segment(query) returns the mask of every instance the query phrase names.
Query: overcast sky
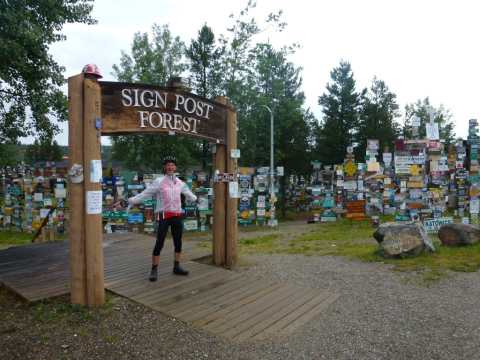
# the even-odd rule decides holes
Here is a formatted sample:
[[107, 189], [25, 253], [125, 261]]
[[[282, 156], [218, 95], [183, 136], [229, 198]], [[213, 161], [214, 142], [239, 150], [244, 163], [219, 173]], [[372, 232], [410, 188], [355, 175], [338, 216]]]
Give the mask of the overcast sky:
[[[317, 103], [318, 97], [324, 93], [326, 84], [330, 81], [330, 72], [343, 59], [351, 63], [358, 89], [369, 86], [374, 76], [385, 81], [390, 90], [396, 94], [403, 113], [404, 105], [428, 96], [435, 107], [442, 104], [452, 112], [458, 136], [467, 137], [468, 119], [480, 117], [480, 105], [477, 87], [480, 82], [480, 50], [478, 44], [480, 2], [472, 0], [442, 1], [414, 0], [334, 0], [330, 1], [284, 0], [259, 0], [253, 13], [260, 24], [269, 12], [283, 8], [287, 29], [282, 33], [264, 33], [275, 47], [298, 41], [302, 48], [289, 60], [303, 68], [303, 89], [306, 95], [306, 106], [311, 108], [317, 117], [321, 118], [321, 111]], [[230, 13], [237, 14], [246, 4], [247, 0], [96, 0], [92, 16], [99, 21], [97, 25], [66, 25], [63, 30], [68, 39], [51, 47], [51, 52], [58, 63], [66, 67], [66, 77], [78, 74], [86, 63], [97, 63], [104, 76], [103, 80], [115, 80], [112, 75], [112, 65], [119, 62], [122, 49], [129, 52], [135, 31], [149, 32], [153, 24], [168, 24], [173, 35], [177, 35], [188, 44], [205, 22], [212, 28], [215, 34], [226, 33]], [[62, 144], [67, 144], [67, 130], [56, 139]]]

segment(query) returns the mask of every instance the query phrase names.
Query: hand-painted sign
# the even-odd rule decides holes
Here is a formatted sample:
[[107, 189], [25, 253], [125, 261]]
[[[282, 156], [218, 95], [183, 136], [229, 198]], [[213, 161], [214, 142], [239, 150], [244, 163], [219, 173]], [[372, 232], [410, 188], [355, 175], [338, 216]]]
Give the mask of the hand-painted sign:
[[236, 180], [236, 175], [232, 173], [220, 173], [215, 175], [214, 180], [216, 182], [235, 182]]
[[101, 108], [102, 116], [102, 126], [101, 131], [104, 135], [137, 132], [155, 132], [176, 133], [194, 136], [219, 143], [225, 143], [226, 137], [226, 121], [227, 107], [219, 103], [207, 100], [196, 95], [184, 92], [174, 88], [156, 87], [148, 85], [111, 82], [99, 82], [101, 88], [102, 100]]

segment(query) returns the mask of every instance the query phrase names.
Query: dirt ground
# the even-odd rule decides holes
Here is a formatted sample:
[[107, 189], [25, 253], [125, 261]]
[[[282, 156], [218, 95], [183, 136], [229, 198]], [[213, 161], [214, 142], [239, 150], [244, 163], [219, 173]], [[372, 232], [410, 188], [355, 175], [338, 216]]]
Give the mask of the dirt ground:
[[[321, 314], [288, 337], [254, 342], [234, 343], [128, 300], [109, 293], [107, 304], [98, 310], [70, 305], [68, 296], [27, 304], [2, 286], [0, 289], [0, 359], [16, 359], [408, 359], [476, 359], [480, 350], [480, 273], [454, 273], [428, 286], [409, 281], [414, 274], [392, 271], [391, 265], [380, 263], [368, 263], [332, 256], [313, 256], [278, 254], [242, 254], [242, 264], [234, 270], [249, 276], [257, 276], [312, 288], [327, 289], [340, 295], [337, 301]], [[310, 230], [310, 226], [303, 221], [284, 224], [280, 229], [283, 239]], [[240, 239], [264, 236], [280, 230], [241, 231]], [[186, 242], [208, 239], [186, 234]]]

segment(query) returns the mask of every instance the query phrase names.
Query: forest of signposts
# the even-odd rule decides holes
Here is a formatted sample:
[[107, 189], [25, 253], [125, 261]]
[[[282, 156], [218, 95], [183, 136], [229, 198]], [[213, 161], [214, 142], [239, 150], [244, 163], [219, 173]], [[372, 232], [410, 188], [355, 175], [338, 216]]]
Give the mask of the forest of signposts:
[[[478, 159], [477, 121], [471, 119], [468, 140], [455, 139], [451, 113], [443, 105], [435, 106], [425, 97], [400, 109], [395, 94], [383, 80], [375, 77], [368, 88], [357, 87], [351, 63], [344, 59], [332, 70], [325, 91], [317, 96], [322, 114], [315, 115], [306, 105], [302, 85], [302, 66], [289, 60], [301, 44], [287, 44], [280, 48], [262, 40], [261, 32], [282, 32], [287, 25], [282, 19], [282, 11], [272, 12], [264, 22], [257, 22], [251, 14], [256, 3], [251, 2], [238, 14], [233, 14], [230, 26], [222, 33], [215, 32], [205, 23], [194, 39], [182, 39], [171, 32], [168, 25], [153, 24], [149, 33], [136, 32], [132, 40], [132, 46], [121, 53], [113, 71], [116, 81], [164, 86], [171, 77], [181, 76], [192, 92], [208, 99], [227, 95], [238, 114], [238, 147], [240, 151], [238, 180], [239, 224], [264, 224], [270, 215], [269, 178], [270, 115], [263, 106], [271, 107], [275, 121], [274, 139], [276, 210], [283, 217], [292, 212], [308, 212], [312, 222], [330, 222], [342, 217], [357, 220], [389, 214], [397, 221], [422, 220], [429, 231], [435, 231], [439, 225], [455, 220], [474, 223], [478, 222], [480, 182]], [[62, 223], [58, 228], [64, 231], [64, 220], [68, 218], [65, 170], [59, 171], [56, 165], [44, 165], [46, 161], [59, 160], [54, 138], [59, 132], [58, 123], [66, 120], [67, 100], [60, 87], [65, 83], [63, 69], [48, 53], [48, 45], [62, 39], [50, 29], [69, 23], [94, 24], [91, 1], [61, 1], [59, 6], [40, 3], [28, 9], [12, 4], [2, 6], [0, 20], [6, 23], [2, 36], [11, 40], [5, 47], [5, 60], [0, 66], [0, 164], [2, 168], [1, 227], [34, 230], [48, 212], [52, 217], [49, 224]], [[161, 169], [161, 154], [176, 154], [180, 173], [203, 200], [197, 207], [188, 203], [186, 229], [205, 230], [211, 224], [212, 148], [208, 142], [187, 137], [164, 136], [160, 142], [157, 135], [131, 136], [112, 136], [111, 159], [118, 165], [115, 171], [104, 161], [104, 231], [153, 231], [151, 202], [128, 214], [109, 209], [113, 200], [128, 196], [144, 188]], [[36, 137], [38, 141], [21, 152], [17, 151], [20, 138], [28, 135]], [[32, 23], [21, 32], [16, 31], [18, 17], [28, 19]], [[45, 18], [51, 22], [52, 27], [42, 25]], [[23, 44], [20, 50], [14, 46], [16, 41]], [[35, 67], [37, 63], [47, 64], [41, 68]], [[33, 161], [45, 161], [37, 167]], [[18, 166], [26, 158], [27, 165]]]

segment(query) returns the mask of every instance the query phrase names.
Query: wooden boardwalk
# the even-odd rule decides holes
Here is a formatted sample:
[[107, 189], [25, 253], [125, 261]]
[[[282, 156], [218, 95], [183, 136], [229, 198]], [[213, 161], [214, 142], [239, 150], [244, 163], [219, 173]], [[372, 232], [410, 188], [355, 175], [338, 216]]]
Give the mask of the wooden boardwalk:
[[[316, 316], [337, 298], [337, 295], [325, 290], [312, 289], [260, 279], [246, 278], [242, 274], [192, 261], [184, 261], [184, 267], [191, 271], [188, 277], [172, 275], [173, 248], [168, 240], [162, 256], [159, 271], [159, 281], [152, 283], [148, 281], [149, 264], [153, 238], [141, 235], [125, 234], [120, 240], [114, 241], [108, 239], [104, 240], [105, 287], [115, 293], [214, 334], [238, 341], [266, 338], [287, 335]], [[7, 249], [0, 252], [0, 282], [29, 301], [33, 301], [69, 293], [68, 247], [66, 241], [61, 243], [41, 244]], [[192, 243], [186, 242], [186, 252], [195, 257], [201, 256], [203, 251], [194, 250]]]

